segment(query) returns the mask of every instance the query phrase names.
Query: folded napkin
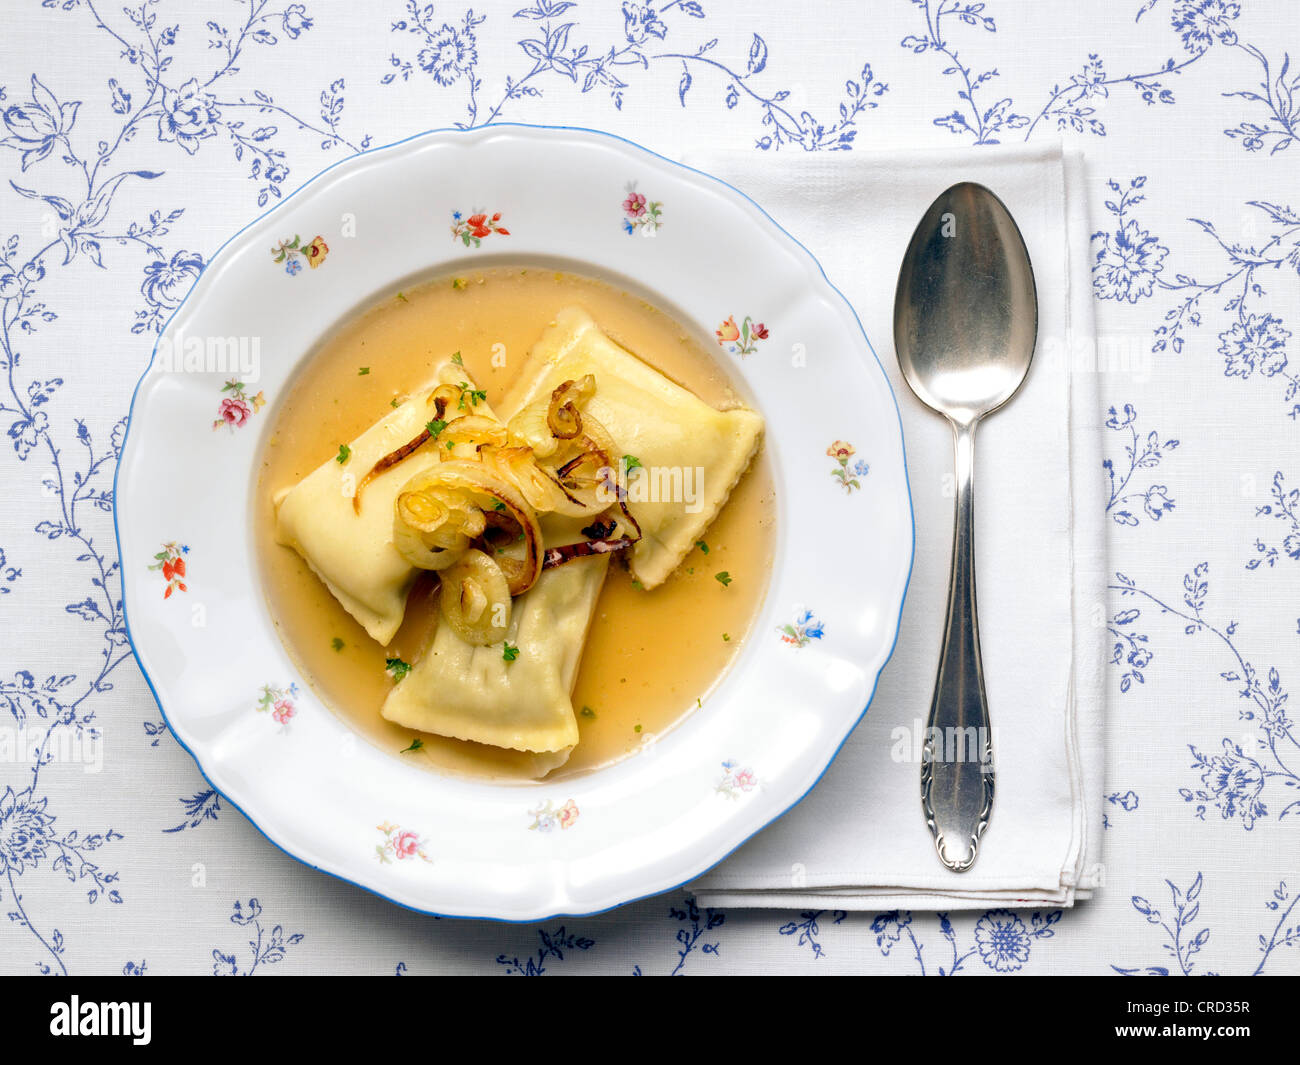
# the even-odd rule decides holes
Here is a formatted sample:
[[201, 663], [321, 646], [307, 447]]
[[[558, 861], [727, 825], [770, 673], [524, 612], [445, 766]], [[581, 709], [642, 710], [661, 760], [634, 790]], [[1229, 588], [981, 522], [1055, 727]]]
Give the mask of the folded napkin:
[[[1103, 792], [1105, 543], [1101, 435], [1081, 160], [1054, 148], [834, 156], [708, 154], [683, 161], [735, 184], [808, 248], [854, 306], [888, 376], [901, 408], [916, 525], [916, 555], [897, 645], [868, 712], [810, 796], [693, 885], [700, 903], [712, 906], [874, 910], [1070, 904], [1099, 888]], [[951, 432], [945, 420], [920, 404], [900, 376], [893, 347], [892, 306], [899, 265], [916, 223], [937, 194], [962, 179], [983, 183], [1003, 198], [1021, 228], [1035, 269], [1040, 310], [1038, 347], [1027, 381], [1011, 403], [982, 424], [976, 440], [976, 557], [981, 639], [997, 776], [993, 815], [973, 869], [951, 874], [939, 862], [921, 812], [919, 751], [934, 684], [945, 616], [953, 521]]]

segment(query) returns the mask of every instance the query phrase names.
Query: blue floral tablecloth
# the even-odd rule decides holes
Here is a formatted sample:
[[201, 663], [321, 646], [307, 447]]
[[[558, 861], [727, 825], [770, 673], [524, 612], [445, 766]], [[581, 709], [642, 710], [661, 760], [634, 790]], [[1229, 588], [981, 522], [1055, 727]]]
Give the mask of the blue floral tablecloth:
[[[1105, 5], [1046, 0], [883, 0], [795, 5], [715, 0], [490, 0], [469, 10], [464, 4], [155, 0], [112, 7], [90, 0], [9, 0], [0, 48], [0, 371], [0, 627], [0, 970], [16, 973], [576, 973], [883, 972], [1300, 973], [1300, 731], [1288, 695], [1300, 676], [1300, 62], [1295, 5], [1284, 0], [1113, 0]], [[501, 120], [590, 126], [616, 132], [670, 156], [718, 146], [787, 153], [1064, 140], [1088, 153], [1102, 397], [1111, 408], [1105, 444], [1113, 581], [1097, 620], [1112, 636], [1105, 887], [1097, 899], [1067, 913], [995, 910], [975, 915], [709, 912], [678, 891], [602, 916], [519, 926], [422, 918], [303, 867], [277, 851], [210, 789], [165, 727], [124, 638], [111, 486], [130, 395], [161, 327], [221, 241], [334, 159], [426, 129]]]

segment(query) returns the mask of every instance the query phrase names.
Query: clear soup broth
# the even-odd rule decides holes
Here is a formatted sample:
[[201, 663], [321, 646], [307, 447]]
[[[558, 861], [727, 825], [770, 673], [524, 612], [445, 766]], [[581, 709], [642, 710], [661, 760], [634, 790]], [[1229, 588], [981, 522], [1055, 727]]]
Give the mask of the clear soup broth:
[[[405, 622], [389, 647], [380, 647], [343, 609], [295, 551], [276, 543], [274, 500], [385, 414], [392, 403], [425, 384], [435, 363], [455, 351], [497, 412], [511, 410], [510, 391], [531, 347], [559, 310], [574, 303], [585, 308], [610, 337], [716, 408], [741, 405], [710, 352], [674, 320], [636, 296], [600, 281], [537, 267], [495, 267], [430, 281], [385, 300], [349, 320], [320, 346], [277, 408], [259, 469], [256, 540], [270, 614], [284, 645], [311, 686], [331, 709], [379, 748], [436, 770], [499, 779], [532, 780], [537, 774], [537, 756], [413, 731], [383, 720], [379, 710], [394, 681], [386, 674], [386, 657], [417, 660], [437, 620], [435, 584], [422, 578], [410, 595]], [[567, 763], [547, 779], [587, 772], [623, 758], [672, 727], [700, 705], [733, 661], [758, 611], [768, 582], [775, 533], [773, 483], [762, 451], [716, 520], [669, 581], [649, 593], [640, 589], [619, 560], [611, 565], [589, 633], [573, 695], [581, 739]]]

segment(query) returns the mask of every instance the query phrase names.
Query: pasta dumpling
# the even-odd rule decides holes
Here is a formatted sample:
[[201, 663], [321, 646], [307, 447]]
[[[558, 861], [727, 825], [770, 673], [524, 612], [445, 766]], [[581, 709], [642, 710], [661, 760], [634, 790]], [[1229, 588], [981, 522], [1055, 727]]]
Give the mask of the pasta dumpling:
[[[381, 716], [404, 727], [517, 750], [566, 754], [579, 740], [571, 695], [587, 634], [609, 563], [608, 554], [580, 558], [543, 572], [533, 587], [515, 600], [503, 643], [477, 647], [460, 638], [448, 624], [439, 624], [425, 653], [388, 695]], [[542, 523], [548, 545], [580, 541], [582, 519], [547, 518]]]
[[[485, 400], [461, 365], [448, 361], [438, 368], [433, 382], [347, 444], [345, 463], [330, 458], [280, 498], [276, 514], [276, 541], [297, 551], [340, 603], [379, 644], [388, 645], [402, 623], [407, 596], [419, 571], [394, 545], [393, 520], [395, 497], [413, 476], [473, 446], [462, 437], [452, 450], [426, 442], [390, 468], [372, 473], [379, 463], [420, 436], [430, 421], [439, 418], [454, 427], [457, 418], [495, 419]], [[461, 410], [459, 399], [446, 405], [440, 416], [435, 395], [465, 394], [470, 397]]]
[[602, 425], [624, 455], [634, 456], [641, 467], [628, 473], [627, 486], [630, 509], [640, 525], [642, 537], [630, 550], [631, 571], [646, 590], [655, 588], [670, 576], [724, 505], [761, 444], [763, 418], [748, 409], [716, 410], [607, 337], [587, 312], [576, 306], [561, 310], [530, 353], [523, 377], [521, 408], [549, 396], [561, 383], [593, 374], [598, 386], [583, 408]]

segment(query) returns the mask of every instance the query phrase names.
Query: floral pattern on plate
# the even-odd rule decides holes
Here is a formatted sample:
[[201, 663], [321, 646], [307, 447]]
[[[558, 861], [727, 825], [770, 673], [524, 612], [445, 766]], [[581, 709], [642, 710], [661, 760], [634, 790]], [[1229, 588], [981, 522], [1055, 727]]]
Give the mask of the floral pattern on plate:
[[190, 548], [186, 545], [173, 542], [163, 543], [162, 550], [154, 555], [155, 562], [148, 569], [161, 571], [161, 575], [166, 582], [163, 598], [168, 598], [176, 591], [188, 591], [185, 581], [187, 567], [184, 555], [188, 554]]
[[781, 634], [782, 642], [790, 644], [801, 649], [814, 639], [821, 640], [824, 635], [824, 623], [813, 615], [812, 610], [802, 609], [797, 612], [795, 621], [781, 626], [776, 630]]
[[733, 800], [738, 799], [744, 794], [755, 790], [759, 785], [758, 778], [751, 768], [741, 766], [736, 760], [726, 760], [721, 763], [722, 775], [715, 785], [715, 792]]
[[645, 195], [636, 190], [635, 183], [627, 185], [626, 195], [622, 203], [624, 217], [622, 223], [624, 231], [630, 236], [639, 232], [642, 236], [653, 236], [663, 224], [662, 220], [663, 202], [649, 200]]
[[376, 844], [376, 856], [381, 864], [388, 864], [418, 858], [427, 863], [433, 861], [426, 851], [427, 841], [415, 832], [386, 821], [376, 827], [385, 837], [383, 842]]
[[256, 708], [259, 713], [268, 713], [279, 726], [278, 732], [287, 732], [291, 721], [296, 714], [296, 705], [294, 701], [300, 693], [296, 683], [291, 683], [286, 687], [280, 688], [269, 685], [263, 685]]
[[534, 822], [528, 826], [530, 830], [536, 830], [546, 833], [558, 828], [565, 830], [574, 826], [579, 816], [578, 807], [574, 799], [570, 799], [557, 808], [552, 800], [547, 800], [527, 812]]
[[465, 218], [459, 210], [452, 214], [453, 220], [451, 231], [453, 238], [461, 241], [465, 247], [480, 247], [483, 239], [494, 233], [504, 236], [511, 234], [508, 229], [499, 224], [502, 217], [500, 211], [489, 216], [486, 212], [477, 212]]
[[733, 315], [725, 319], [715, 331], [718, 344], [730, 353], [745, 356], [757, 351], [757, 342], [769, 338], [769, 330], [763, 322], [755, 322], [752, 316], [745, 316], [739, 326]]
[[850, 465], [850, 460], [856, 452], [851, 444], [842, 440], [836, 440], [826, 451], [827, 456], [835, 460], [838, 465], [830, 471], [830, 475], [838, 481], [848, 494], [862, 487], [858, 478], [866, 476], [869, 472], [869, 466], [864, 460], [859, 460]]
[[263, 391], [250, 395], [246, 383], [232, 378], [224, 384], [221, 390], [223, 397], [218, 404], [218, 418], [211, 424], [214, 430], [224, 427], [232, 431], [245, 425], [251, 417], [265, 405], [266, 401]]
[[295, 276], [301, 272], [304, 261], [313, 270], [323, 264], [329, 252], [329, 247], [322, 236], [318, 235], [305, 244], [299, 235], [295, 234], [291, 239], [281, 241], [270, 250], [276, 264], [284, 263], [285, 271], [291, 276]]

